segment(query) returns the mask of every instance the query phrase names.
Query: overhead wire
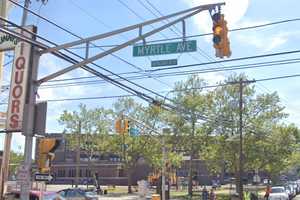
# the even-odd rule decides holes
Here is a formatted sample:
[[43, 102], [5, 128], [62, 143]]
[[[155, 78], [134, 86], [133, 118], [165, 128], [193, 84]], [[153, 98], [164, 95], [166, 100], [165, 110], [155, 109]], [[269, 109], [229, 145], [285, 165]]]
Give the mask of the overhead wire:
[[[270, 61], [263, 62], [251, 63], [236, 65], [213, 68], [208, 68], [175, 72], [159, 73], [153, 74], [153, 76], [160, 77], [166, 77], [183, 76], [197, 74], [213, 72], [218, 72], [230, 70], [230, 71], [235, 70], [250, 69], [266, 67], [279, 66], [300, 63], [300, 58], [295, 58], [291, 59], [286, 59]], [[98, 77], [96, 76], [85, 76], [87, 77], [70, 78], [64, 79], [60, 79], [49, 81], [49, 83], [41, 86], [40, 89], [54, 88], [76, 86], [88, 85], [99, 84], [103, 84], [107, 82], [103, 80], [78, 81], [75, 80], [78, 80], [96, 78]], [[130, 76], [126, 76], [125, 78], [131, 80], [137, 80], [149, 78], [148, 76], [142, 75], [134, 75]], [[122, 75], [129, 75], [134, 73], [122, 73]], [[118, 78], [114, 80], [122, 81], [122, 79], [118, 79]], [[6, 85], [5, 87], [10, 87]], [[69, 82], [69, 81], [73, 81], [74, 82]], [[112, 75], [107, 75], [110, 76]]]
[[[150, 96], [144, 93], [140, 92], [113, 79], [101, 73], [86, 65], [85, 65], [80, 67], [83, 68], [83, 69], [97, 76], [106, 80], [116, 86], [132, 94], [134, 94], [144, 100], [152, 104], [156, 102], [157, 102], [157, 100]], [[14, 31], [5, 28], [0, 26], [0, 30], [5, 33], [12, 35], [20, 40], [22, 40], [29, 43], [42, 49], [47, 49], [48, 47], [44, 44], [26, 37]], [[187, 118], [186, 114], [191, 115], [190, 111], [180, 107], [171, 105], [172, 104], [170, 104], [165, 103], [160, 105], [162, 108], [168, 110], [172, 112], [177, 112], [181, 114], [185, 119], [189, 119], [190, 117]], [[78, 61], [60, 52], [51, 52], [55, 55], [65, 60], [74, 64], [78, 63]], [[14, 25], [20, 29], [26, 32], [28, 32], [32, 34], [37, 37], [42, 38], [44, 38], [23, 28], [1, 17], [0, 18], [0, 19]], [[210, 121], [212, 120], [207, 117], [197, 113], [195, 114], [199, 120]], [[169, 100], [170, 99], [164, 96], [163, 97], [166, 101], [166, 99], [174, 103], [177, 103], [172, 100]], [[145, 90], [149, 91], [153, 94], [153, 91], [149, 90], [146, 87]], [[78, 57], [80, 57], [80, 56], [74, 53], [74, 52], [70, 52], [72, 53]], [[56, 45], [55, 43], [48, 40], [48, 42], [53, 43], [51, 44]], [[162, 95], [158, 94], [155, 96], [159, 96], [162, 97]], [[213, 121], [216, 122], [215, 118]], [[121, 78], [123, 77], [118, 76]], [[232, 122], [227, 122], [230, 123]]]
[[[159, 9], [158, 8], [157, 9], [155, 5], [148, 0], [145, 0], [152, 8], [162, 16], [163, 16], [163, 12], [162, 14]], [[198, 50], [202, 52], [203, 56], [204, 54], [206, 58], [211, 61], [211, 60], [215, 61], [215, 59], [213, 58], [205, 52], [198, 47]], [[263, 84], [259, 83], [258, 84], [262, 86], [262, 87], [265, 91], [269, 92], [269, 91]], [[180, 33], [182, 32], [179, 30], [178, 29], [176, 26], [174, 26], [176, 30]], [[218, 64], [224, 67], [224, 65], [222, 63]], [[137, 0], [140, 2], [143, 0]], [[166, 19], [167, 21], [169, 20], [167, 19]]]
[[[199, 52], [196, 52], [205, 58], [210, 61], [217, 61], [209, 55], [204, 51], [198, 47], [197, 48]], [[139, 3], [155, 17], [160, 17], [152, 11], [149, 7], [144, 4], [142, 0], [138, 0]], [[145, 0], [150, 6], [153, 9], [161, 16], [164, 16], [164, 14], [153, 4], [147, 0]], [[172, 26], [176, 29], [174, 31], [171, 26], [169, 28], [174, 34], [178, 36], [183, 35], [183, 33], [174, 25]], [[188, 54], [189, 56], [201, 62], [197, 57], [195, 57], [189, 53]], [[139, 16], [136, 12], [132, 11], [135, 15], [139, 17]], [[221, 63], [219, 63], [219, 65], [224, 67], [225, 66]], [[169, 19], [166, 19], [167, 22], [170, 22]], [[263, 84], [259, 83], [257, 83], [261, 85]], [[128, 6], [126, 7], [130, 9]], [[264, 86], [263, 88], [265, 88]], [[163, 21], [162, 22], [163, 24]]]
[[[167, 73], [153, 74], [153, 76], [158, 77], [168, 77], [181, 76], [197, 74], [212, 72], [218, 72], [231, 70], [251, 69], [265, 67], [278, 66], [290, 64], [300, 63], [300, 58], [296, 59], [288, 59], [276, 61], [264, 62], [256, 63], [252, 63], [240, 65], [229, 66], [225, 66], [222, 68], [208, 68], [196, 70], [189, 70], [171, 73]], [[52, 84], [54, 83], [44, 85], [43, 89], [44, 88], [60, 87], [69, 86], [88, 85], [105, 83], [104, 81], [98, 80], [92, 80], [90, 81], [82, 81], [62, 83]], [[136, 75], [134, 76], [127, 76], [126, 78], [130, 80], [135, 80], [146, 79], [147, 77], [148, 76]], [[69, 81], [73, 79], [67, 79]], [[120, 81], [122, 81], [119, 79], [115, 79]]]
[[[138, 95], [130, 94], [132, 95], [128, 94], [129, 95], [124, 94], [124, 95], [105, 96], [86, 97], [75, 98], [57, 99], [46, 99], [46, 100], [51, 102], [60, 101], [65, 101], [80, 100], [84, 100], [103, 99], [115, 98], [130, 97], [135, 97]], [[233, 83], [219, 83], [221, 84], [211, 85], [207, 85], [202, 87], [196, 88], [178, 89], [166, 91], [159, 91], [159, 93], [166, 93], [182, 91], [197, 90], [202, 90], [206, 88], [213, 88], [223, 86], [233, 85]], [[253, 82], [260, 82], [271, 81], [276, 80], [293, 78], [300, 77], [300, 74], [293, 74], [291, 75], [277, 76], [265, 78], [255, 79], [253, 79]], [[1, 104], [0, 102], [0, 105], [2, 105], [5, 103]]]
[[[260, 28], [276, 25], [293, 22], [300, 21], [300, 18], [295, 18], [291, 19], [288, 19], [276, 21], [273, 22], [256, 25], [243, 27], [239, 28], [229, 29], [228, 32], [233, 32], [246, 30]], [[182, 37], [173, 37], [173, 38], [154, 40], [148, 40], [147, 43], [156, 43], [160, 42], [169, 41], [175, 40], [182, 39]], [[199, 34], [191, 35], [187, 35], [186, 38], [193, 38], [207, 36], [214, 34], [211, 32], [209, 33]], [[101, 47], [114, 47], [119, 45], [117, 44], [111, 44], [107, 45], [101, 45]], [[77, 48], [85, 48], [83, 47], [73, 47], [74, 49]]]
[[286, 51], [273, 53], [267, 54], [263, 54], [252, 56], [240, 57], [231, 59], [221, 60], [209, 62], [197, 64], [193, 64], [178, 66], [171, 67], [167, 67], [155, 69], [148, 70], [146, 71], [152, 72], [169, 70], [181, 68], [184, 68], [196, 66], [207, 65], [220, 63], [224, 63], [229, 62], [246, 60], [253, 59], [270, 57], [277, 56], [292, 54], [300, 53], [300, 50], [297, 49], [297, 50]]
[[[213, 58], [209, 55], [203, 50], [199, 47], [197, 46], [198, 51], [196, 52], [208, 60], [216, 60]], [[161, 16], [165, 16], [164, 15], [154, 4], [147, 0], [145, 0], [151, 7], [152, 8]], [[178, 36], [182, 35], [183, 34], [181, 30], [177, 27], [175, 25], [173, 26], [175, 30], [172, 30], [172, 32], [173, 32]], [[192, 54], [188, 53], [191, 57], [196, 58], [198, 57], [194, 57]], [[142, 0], [137, 0], [140, 2], [142, 2]], [[168, 21], [170, 20], [166, 19], [167, 22], [170, 22]], [[144, 5], [146, 6], [145, 3]], [[200, 59], [195, 59], [198, 60]], [[155, 16], [157, 16], [156, 14]], [[186, 40], [186, 37], [185, 38]]]
[[[91, 63], [92, 65], [101, 69], [106, 72], [124, 80], [131, 84], [136, 86], [137, 87], [141, 88], [145, 90], [163, 98], [164, 97], [154, 91], [144, 87], [144, 86], [139, 85], [129, 80], [128, 80], [121, 76], [101, 66], [94, 63]], [[40, 39], [41, 39], [53, 45], [58, 45], [42, 37], [37, 34], [35, 34], [25, 29], [23, 30], [32, 34], [33, 34]], [[84, 60], [84, 58], [73, 52], [69, 50], [66, 49], [64, 50], [71, 54], [83, 60]], [[16, 24], [9, 21], [1, 17], [0, 18], [0, 19], [6, 22], [8, 22], [13, 25], [19, 28], [23, 28]], [[26, 38], [29, 40], [28, 43], [31, 39]], [[5, 29], [4, 26], [3, 29]], [[6, 31], [8, 30], [7, 28]]]
[[[72, 0], [69, 0], [69, 2], [80, 10], [88, 16], [95, 20], [102, 25], [109, 29], [112, 29], [112, 27], [105, 23], [97, 17], [91, 14], [86, 10], [80, 6]], [[136, 65], [121, 57], [118, 58], [118, 59], [129, 65], [134, 68], [140, 70], [139, 74], [140, 73], [141, 73], [145, 74], [145, 70], [143, 68], [139, 67]], [[171, 88], [171, 86], [165, 82], [158, 79], [156, 78], [152, 78], [155, 80]], [[122, 37], [128, 40], [128, 38], [121, 34], [120, 33], [120, 37]], [[151, 77], [151, 74], [149, 74], [147, 75]], [[97, 46], [95, 43], [93, 46]], [[103, 51], [103, 48], [102, 49]]]
[[[138, 0], [139, 3], [147, 10], [155, 17], [165, 16], [161, 14], [160, 16], [159, 16], [153, 12], [152, 11], [152, 10], [147, 7], [141, 0]], [[188, 55], [195, 60], [200, 62], [202, 61], [198, 58], [194, 56], [190, 53], [188, 51], [187, 55]], [[178, 34], [175, 30], [174, 31], [172, 27], [174, 27], [177, 31], [177, 28], [174, 24], [171, 28], [170, 26], [169, 28], [174, 34], [178, 36]], [[170, 22], [170, 20], [166, 19], [167, 22]], [[169, 39], [167, 38], [169, 37], [165, 36], [166, 39]], [[164, 21], [160, 22], [164, 24]], [[180, 38], [183, 39], [183, 37]], [[203, 56], [202, 54], [201, 56]], [[199, 50], [199, 47], [198, 48]]]
[[[40, 18], [54, 26], [77, 38], [79, 39], [83, 39], [82, 37], [61, 26], [54, 22], [44, 17], [29, 9], [21, 5], [16, 2], [12, 1], [14, 0], [8, 0], [15, 5], [16, 5], [21, 8], [24, 9], [35, 16]], [[109, 55], [111, 55], [112, 56], [133, 67], [139, 70], [144, 73], [145, 73], [145, 70], [140, 68], [137, 66], [131, 63], [117, 55], [113, 53]], [[90, 43], [92, 46], [99, 48], [104, 51], [106, 50], [101, 47], [97, 47], [98, 46], [93, 43]], [[160, 80], [161, 84], [162, 82]], [[165, 83], [163, 83], [163, 84], [167, 84]], [[169, 84], [168, 86], [170, 87]]]

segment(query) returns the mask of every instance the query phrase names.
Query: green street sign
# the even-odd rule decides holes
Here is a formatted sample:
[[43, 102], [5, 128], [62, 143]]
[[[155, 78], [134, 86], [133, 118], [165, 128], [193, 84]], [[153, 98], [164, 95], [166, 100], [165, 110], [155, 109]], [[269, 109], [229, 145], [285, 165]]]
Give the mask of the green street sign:
[[164, 66], [177, 65], [177, 59], [171, 59], [167, 60], [161, 60], [151, 61], [151, 67], [157, 67]]
[[146, 45], [141, 45], [133, 46], [133, 55], [134, 57], [145, 56], [162, 55], [167, 54], [171, 54], [189, 52], [195, 52], [197, 49], [197, 41], [195, 40], [189, 40], [191, 41], [186, 41], [167, 43], [156, 44]]

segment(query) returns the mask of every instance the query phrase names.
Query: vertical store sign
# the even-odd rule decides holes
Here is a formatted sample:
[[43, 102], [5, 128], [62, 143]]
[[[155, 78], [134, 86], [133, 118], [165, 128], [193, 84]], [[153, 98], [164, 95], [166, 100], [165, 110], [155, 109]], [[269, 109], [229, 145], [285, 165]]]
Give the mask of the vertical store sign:
[[[19, 42], [15, 48], [15, 53], [12, 71], [10, 89], [8, 109], [7, 113], [6, 130], [11, 131], [19, 131], [23, 129], [22, 125], [24, 114], [24, 107], [26, 98], [28, 78], [29, 74], [31, 49], [31, 44], [24, 42]], [[23, 35], [28, 38], [32, 38], [31, 34], [23, 31]], [[33, 31], [33, 27], [27, 27], [25, 28], [31, 32]]]

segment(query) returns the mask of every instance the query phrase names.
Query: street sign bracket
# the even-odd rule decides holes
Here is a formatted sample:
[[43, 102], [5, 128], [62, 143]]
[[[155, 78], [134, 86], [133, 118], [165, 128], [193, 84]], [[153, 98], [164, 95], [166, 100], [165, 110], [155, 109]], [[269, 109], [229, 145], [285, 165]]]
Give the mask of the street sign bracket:
[[182, 20], [182, 34], [183, 40], [185, 43], [186, 39], [186, 25], [185, 20]]
[[146, 45], [146, 41], [145, 37], [142, 37], [143, 33], [142, 35], [142, 30], [143, 26], [140, 26], [139, 29], [139, 37], [141, 37], [143, 41], [143, 45]]

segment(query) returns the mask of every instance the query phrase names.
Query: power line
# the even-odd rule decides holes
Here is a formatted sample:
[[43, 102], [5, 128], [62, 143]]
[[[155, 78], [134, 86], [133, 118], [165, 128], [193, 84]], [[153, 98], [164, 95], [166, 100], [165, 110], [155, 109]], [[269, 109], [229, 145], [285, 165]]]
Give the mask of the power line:
[[[16, 2], [9, 0], [9, 1], [18, 6], [24, 9], [34, 15], [40, 18], [54, 26], [77, 38], [79, 39], [83, 39], [82, 37], [61, 26], [54, 22], [44, 17], [21, 5]], [[144, 73], [145, 73], [145, 70], [131, 63], [117, 55], [113, 53], [110, 54], [110, 55], [133, 67], [139, 70]], [[97, 45], [90, 43], [93, 46], [97, 48], [99, 48], [104, 51], [106, 50], [101, 47], [97, 47]], [[170, 87], [167, 83], [165, 83], [160, 80], [158, 80], [159, 82], [164, 84]]]
[[[217, 60], [213, 58], [204, 51], [198, 47], [197, 46], [198, 51], [200, 51], [201, 52], [196, 52], [199, 54], [207, 59], [207, 60], [211, 61], [215, 61]], [[142, 0], [138, 0], [139, 3], [147, 10], [153, 15], [156, 17], [160, 17], [158, 15], [153, 12], [152, 11], [152, 10], [145, 5]], [[164, 16], [164, 14], [153, 4], [147, 0], [145, 0], [160, 16]], [[174, 31], [171, 26], [169, 28], [175, 35], [184, 34], [174, 25], [172, 26], [176, 29]], [[139, 15], [128, 6], [124, 3], [126, 7], [130, 10], [137, 16], [140, 18], [142, 18]], [[200, 60], [189, 53], [188, 54], [188, 55], [195, 59], [199, 61]], [[219, 65], [224, 67], [223, 63], [219, 63]], [[170, 22], [169, 19], [166, 19], [167, 22]], [[121, 1], [119, 0], [118, 0], [119, 2]]]
[[[132, 94], [137, 96], [146, 101], [152, 104], [158, 103], [158, 101], [152, 97], [144, 93], [138, 91], [111, 78], [101, 73], [86, 65], [80, 67], [81, 68], [99, 77], [104, 79], [114, 85]], [[0, 30], [5, 33], [9, 34], [21, 40], [29, 43], [33, 45], [42, 49], [50, 48], [46, 46], [46, 45], [28, 38], [23, 35], [11, 30], [5, 28], [0, 26]], [[185, 115], [191, 116], [191, 112], [181, 107], [171, 105], [164, 102], [163, 104], [160, 104], [160, 107], [171, 112], [176, 112], [181, 113], [184, 118], [188, 120], [191, 118]], [[176, 104], [174, 101], [153, 91], [132, 82], [104, 68], [93, 63], [92, 64], [119, 77], [128, 82], [134, 84], [139, 87], [156, 95], [164, 99]], [[73, 64], [77, 64], [80, 62], [60, 52], [51, 52], [55, 55]], [[53, 42], [49, 41], [38, 35], [27, 30], [22, 27], [15, 24], [1, 17], [0, 19], [14, 25], [25, 32], [27, 32], [45, 40], [53, 45], [58, 46]], [[211, 121], [211, 119], [201, 114], [196, 113], [197, 118], [201, 120], [207, 121]], [[82, 58], [78, 55], [73, 52], [69, 52], [76, 56]], [[212, 121], [216, 123], [215, 119]]]
[[[278, 66], [292, 64], [300, 63], [300, 58], [296, 58], [292, 59], [285, 59], [272, 61], [253, 63], [243, 64], [241, 65], [225, 66], [221, 68], [207, 68], [203, 69], [189, 70], [177, 72], [169, 72], [165, 73], [153, 74], [153, 76], [161, 78], [162, 77], [168, 77], [181, 76], [197, 74], [213, 72], [229, 71], [246, 69], [250, 69], [266, 67]], [[40, 89], [56, 88], [61, 87], [79, 86], [86, 85], [99, 84], [103, 84], [107, 82], [103, 80], [80, 81], [76, 81], [64, 83], [63, 82], [69, 81], [76, 80], [86, 79], [97, 78], [97, 76], [85, 76], [87, 77], [70, 78], [64, 79], [60, 79], [51, 81], [51, 84], [45, 84], [40, 87]], [[126, 79], [133, 80], [146, 79], [150, 77], [143, 75], [134, 75], [132, 76], [126, 76]], [[134, 74], [132, 73], [122, 73], [122, 75], [130, 74]], [[114, 80], [123, 81], [120, 79], [116, 79]], [[56, 82], [62, 82], [62, 83], [54, 83]], [[10, 86], [6, 86], [7, 88]], [[107, 75], [110, 76], [112, 75]]]
[[150, 72], [163, 71], [173, 69], [183, 68], [197, 66], [203, 65], [207, 65], [219, 63], [231, 62], [244, 60], [260, 58], [272, 57], [275, 56], [286, 55], [291, 54], [300, 53], [300, 50], [295, 50], [291, 51], [287, 51], [274, 53], [268, 54], [264, 54], [252, 56], [243, 57], [231, 59], [224, 60], [220, 60], [216, 61], [203, 63], [197, 64], [184, 65], [180, 66], [168, 67], [155, 69], [149, 70], [146, 71]]
[[[117, 77], [122, 79], [135, 86], [152, 93], [157, 96], [159, 96], [163, 99], [165, 97], [161, 95], [152, 90], [140, 85], [133, 82], [103, 67], [92, 62], [91, 64], [98, 68], [99, 68]], [[48, 48], [50, 47], [45, 47], [45, 45], [37, 42], [38, 41], [34, 41], [30, 38], [25, 37], [14, 31], [9, 30], [3, 27], [1, 31], [8, 32], [8, 34], [10, 34], [14, 33], [14, 36], [24, 40], [43, 49]], [[0, 19], [17, 27], [29, 33], [34, 35], [39, 38], [53, 45], [57, 46], [58, 45], [44, 38], [21, 27], [16, 24], [9, 21], [1, 17], [0, 18]], [[109, 80], [108, 82], [113, 81], [110, 83], [114, 82], [114, 80], [106, 75], [103, 74], [95, 70], [95, 71], [86, 66], [81, 67], [88, 71], [97, 76], [101, 75], [101, 78], [104, 78], [105, 80]], [[84, 60], [84, 58], [73, 52], [68, 50], [66, 50], [66, 51], [79, 58]], [[63, 53], [59, 52], [54, 52], [56, 56], [60, 57], [64, 59], [65, 59], [65, 54], [64, 56], [58, 55]], [[71, 63], [77, 63], [79, 62], [75, 60], [69, 57], [69, 63], [71, 59]], [[123, 84], [122, 83], [123, 87], [128, 87]], [[117, 84], [122, 84], [118, 82], [117, 82]], [[143, 93], [139, 92], [137, 93], [141, 94]]]
[[[248, 26], [239, 28], [231, 29], [228, 30], [229, 32], [233, 32], [246, 30], [260, 28], [266, 27], [268, 26], [272, 26], [280, 24], [288, 23], [293, 22], [300, 21], [300, 18], [292, 18], [294, 19], [289, 19], [276, 21], [268, 23], [266, 23], [258, 25]], [[167, 41], [176, 40], [182, 39], [182, 37], [173, 37], [173, 38], [154, 40], [150, 40], [146, 42], [148, 43], [155, 43]], [[187, 35], [186, 38], [193, 38], [207, 36], [214, 34], [211, 32], [209, 33], [199, 34], [191, 35]], [[114, 47], [119, 45], [117, 44], [113, 44], [109, 45], [102, 45], [99, 47]], [[85, 48], [83, 47], [74, 47], [74, 49], [77, 48]]]
[[[217, 61], [215, 60], [217, 59], [213, 58], [204, 51], [198, 47], [197, 48], [200, 52], [196, 52], [198, 53], [206, 58], [207, 60], [212, 61]], [[163, 13], [161, 12], [160, 11], [156, 6], [149, 1], [147, 0], [145, 0], [151, 7], [152, 8], [157, 12], [158, 12], [160, 16], [163, 16]], [[145, 5], [142, 1], [143, 0], [137, 0], [145, 7], [146, 7], [146, 9], [151, 11], [151, 9], [148, 9]], [[174, 25], [175, 29], [181, 34], [183, 33]], [[178, 35], [177, 32], [171, 29], [176, 35]], [[218, 64], [223, 67], [225, 66], [221, 63]], [[154, 12], [150, 12], [152, 13], [156, 16], [158, 16], [153, 13]], [[265, 85], [264, 87], [261, 83], [258, 84], [261, 84], [265, 89]], [[169, 22], [169, 21], [167, 18], [166, 20]], [[203, 53], [200, 53], [201, 51]]]
[[[249, 69], [274, 66], [291, 64], [300, 63], [300, 58], [295, 58], [297, 59], [289, 59], [274, 61], [267, 62], [253, 63], [231, 66], [225, 66], [221, 68], [210, 68], [195, 70], [189, 70], [177, 72], [163, 73], [157, 74], [153, 74], [154, 77], [169, 77], [180, 76], [198, 74], [211, 72], [232, 71], [234, 70]], [[90, 81], [82, 81], [63, 83], [54, 84], [50, 84], [44, 85], [43, 89], [44, 88], [61, 87], [67, 86], [71, 86], [88, 85], [105, 83], [105, 81], [99, 80], [92, 80]], [[137, 75], [135, 76], [127, 76], [126, 78], [130, 80], [134, 80], [145, 79], [149, 77], [142, 75]], [[120, 80], [121, 82], [120, 78], [115, 80]], [[89, 78], [87, 77], [82, 77], [85, 78]], [[70, 80], [72, 79], [67, 79]]]
[[[57, 99], [49, 99], [44, 101], [48, 101], [53, 102], [60, 101], [64, 101], [83, 100], [88, 100], [105, 99], [116, 98], [131, 97], [135, 97], [139, 95], [137, 95], [131, 94], [133, 95], [124, 95], [106, 96], [87, 97], [75, 98]], [[159, 93], [160, 93], [179, 92], [180, 91], [199, 90], [201, 90], [207, 88], [213, 88], [222, 86], [235, 85], [232, 83], [220, 83], [222, 84], [213, 85], [209, 85], [198, 88], [192, 88], [177, 90], [163, 91], [159, 91]], [[253, 80], [253, 82], [262, 82], [276, 80], [292, 78], [300, 77], [300, 74], [294, 74], [292, 75], [278, 76], [266, 78], [256, 79]], [[3, 105], [8, 103], [0, 103], [0, 105]]]

